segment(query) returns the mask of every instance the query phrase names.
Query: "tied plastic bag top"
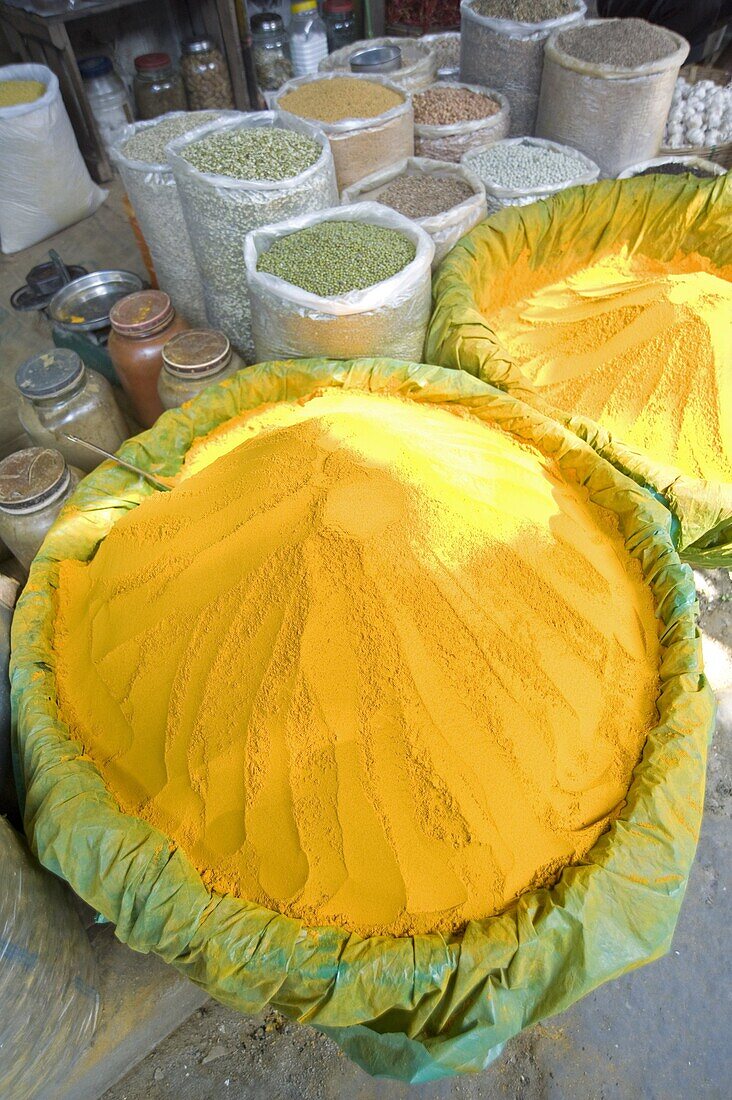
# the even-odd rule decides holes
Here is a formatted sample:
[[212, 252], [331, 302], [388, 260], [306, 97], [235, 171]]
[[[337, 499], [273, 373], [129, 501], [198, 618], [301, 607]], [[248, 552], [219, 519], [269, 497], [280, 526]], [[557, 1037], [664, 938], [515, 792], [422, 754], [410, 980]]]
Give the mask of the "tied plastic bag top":
[[[463, 89], [489, 97], [499, 104], [499, 109], [495, 114], [482, 118], [446, 124], [415, 124], [415, 152], [417, 156], [459, 162], [464, 154], [471, 150], [506, 138], [510, 130], [510, 108], [507, 98], [500, 92], [476, 84], [450, 83], [451, 88]], [[443, 87], [438, 83], [437, 88]]]
[[164, 152], [155, 158], [135, 156], [125, 151], [125, 146], [135, 135], [148, 133], [162, 124], [165, 128], [177, 120], [190, 120], [192, 129], [198, 114], [201, 126], [225, 113], [219, 111], [194, 113], [178, 111], [165, 113], [153, 119], [136, 122], [124, 128], [110, 151], [111, 158], [118, 169], [144, 238], [148, 246], [160, 288], [169, 294], [176, 310], [193, 326], [205, 327], [207, 323], [202, 281], [198, 270], [172, 169], [168, 163]]
[[338, 361], [320, 359], [261, 364], [211, 388], [187, 406], [164, 414], [153, 429], [125, 444], [120, 455], [156, 475], [177, 475], [194, 443], [242, 413], [271, 403], [295, 401], [328, 387], [382, 394], [467, 413], [542, 453], [562, 477], [615, 516], [621, 538], [643, 574], [655, 605], [662, 651], [657, 723], [651, 730], [618, 817], [581, 863], [566, 869], [555, 886], [529, 891], [499, 915], [471, 923], [459, 935], [360, 936], [332, 926], [314, 927], [229, 895], [211, 893], [185, 854], [141, 818], [125, 815], [57, 711], [54, 636], [55, 597], [61, 561], [89, 562], [113, 526], [155, 490], [137, 474], [105, 464], [86, 479], [46, 539], [16, 613], [13, 642], [12, 689], [27, 827], [40, 859], [115, 924], [117, 937], [137, 951], [157, 953], [224, 1003], [248, 1013], [260, 1012], [266, 1004], [327, 1034], [367, 1071], [416, 1083], [483, 1070], [517, 1031], [564, 1009], [602, 983], [661, 955], [669, 948], [695, 852], [702, 811], [706, 749], [714, 718], [713, 698], [703, 673], [692, 572], [680, 563], [671, 540], [672, 517], [660, 503], [559, 424], [465, 372], [382, 359]]
[[331, 53], [319, 63], [320, 73], [338, 72], [351, 74], [350, 61], [351, 55], [364, 49], [373, 49], [383, 46], [397, 46], [401, 51], [401, 69], [389, 74], [389, 79], [396, 85], [408, 93], [419, 91], [431, 85], [436, 78], [437, 64], [437, 56], [431, 45], [424, 39], [405, 37], [384, 37], [376, 39], [361, 40], [341, 48]]
[[401, 176], [413, 174], [460, 180], [472, 188], [473, 194], [455, 206], [441, 213], [413, 219], [432, 239], [435, 249], [432, 265], [434, 271], [458, 240], [485, 218], [487, 212], [484, 186], [480, 179], [467, 167], [428, 158], [415, 157], [406, 159], [388, 168], [370, 175], [344, 191], [341, 196], [344, 206], [356, 202], [379, 202], [379, 194], [393, 181]]
[[[345, 357], [373, 355], [378, 351], [401, 357], [421, 358], [425, 334], [431, 308], [431, 266], [435, 247], [429, 235], [411, 220], [377, 203], [368, 202], [345, 206], [267, 226], [247, 235], [244, 250], [247, 277], [252, 307], [252, 330], [257, 360], [318, 356]], [[300, 230], [323, 222], [361, 222], [396, 230], [413, 242], [415, 249], [414, 259], [396, 274], [363, 290], [356, 290], [339, 297], [320, 297], [271, 274], [258, 270], [258, 260], [275, 242]]]
[[[252, 229], [284, 218], [325, 209], [336, 204], [338, 200], [333, 159], [327, 139], [319, 129], [306, 121], [276, 112], [260, 112], [247, 115], [236, 114], [198, 128], [171, 143], [168, 153], [202, 283], [207, 317], [210, 326], [224, 332], [249, 363], [254, 361], [249, 296], [242, 252], [245, 235]], [[297, 175], [280, 181], [264, 180], [245, 180], [200, 171], [185, 159], [185, 149], [205, 137], [222, 132], [273, 127], [303, 135], [316, 142], [322, 151], [316, 162]]]
[[506, 96], [511, 108], [509, 136], [534, 135], [542, 76], [545, 43], [550, 34], [559, 28], [565, 29], [582, 21], [587, 8], [581, 0], [577, 0], [576, 10], [563, 16], [537, 23], [523, 23], [483, 16], [475, 9], [475, 0], [462, 0], [460, 7], [461, 31], [460, 80], [494, 88]]
[[0, 81], [37, 81], [45, 87], [45, 93], [35, 101], [0, 108], [0, 249], [7, 254], [22, 250], [93, 214], [107, 197], [107, 192], [92, 182], [81, 154], [61, 96], [58, 79], [46, 66], [32, 64], [6, 66], [0, 69]]

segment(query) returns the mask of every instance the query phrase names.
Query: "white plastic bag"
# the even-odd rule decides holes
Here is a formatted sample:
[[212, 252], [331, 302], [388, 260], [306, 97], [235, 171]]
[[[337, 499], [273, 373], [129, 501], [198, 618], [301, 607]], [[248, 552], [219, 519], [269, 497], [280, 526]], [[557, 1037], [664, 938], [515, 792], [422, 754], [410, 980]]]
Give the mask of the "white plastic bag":
[[597, 182], [600, 173], [598, 165], [575, 149], [564, 146], [558, 143], [535, 137], [507, 138], [499, 144], [508, 147], [522, 144], [530, 146], [554, 150], [577, 159], [578, 169], [576, 176], [559, 184], [543, 186], [527, 186], [523, 188], [508, 188], [500, 185], [484, 173], [476, 163], [482, 150], [478, 149], [472, 150], [464, 156], [461, 163], [479, 176], [486, 189], [487, 206], [489, 214], [509, 205], [528, 205], [570, 187]]
[[122, 151], [126, 142], [140, 131], [154, 127], [164, 121], [183, 116], [189, 112], [168, 112], [151, 120], [140, 121], [125, 127], [110, 151], [111, 158], [118, 169], [141, 230], [149, 249], [160, 288], [169, 294], [175, 308], [193, 327], [206, 327], [207, 323], [202, 284], [184, 217], [172, 168], [168, 163], [153, 163], [130, 158]]
[[[402, 102], [375, 117], [365, 118], [347, 118], [329, 123], [319, 121], [313, 123], [327, 135], [334, 158], [338, 189], [342, 190], [361, 179], [367, 174], [390, 165], [414, 154], [414, 123], [411, 97], [390, 80], [379, 76], [361, 77], [357, 79], [381, 83], [403, 97]], [[342, 71], [292, 79], [275, 94], [275, 108], [291, 119], [299, 119], [282, 106], [282, 99], [290, 92], [306, 83], [344, 78]]]
[[[360, 203], [286, 221], [255, 230], [247, 235], [244, 252], [252, 309], [252, 327], [257, 361], [320, 356], [345, 359], [363, 356], [380, 356], [420, 361], [431, 308], [431, 266], [435, 246], [427, 233], [412, 221], [377, 203]], [[398, 230], [413, 241], [416, 247], [415, 258], [397, 274], [364, 290], [355, 291], [338, 298], [324, 298], [301, 289], [276, 276], [257, 270], [258, 258], [278, 240], [296, 231], [327, 221], [356, 221]]]
[[577, 0], [576, 10], [558, 18], [533, 24], [484, 17], [474, 10], [474, 0], [462, 0], [460, 7], [461, 17], [461, 46], [460, 79], [465, 82], [485, 85], [501, 91], [509, 101], [511, 113], [509, 136], [530, 135], [534, 133], [541, 84], [545, 41], [553, 31], [570, 27], [583, 19], [586, 9], [582, 0]]
[[462, 156], [472, 148], [482, 147], [507, 137], [510, 127], [510, 108], [507, 98], [499, 92], [479, 85], [455, 83], [451, 86], [487, 96], [500, 104], [500, 109], [494, 114], [484, 118], [443, 125], [415, 124], [415, 155], [446, 161], [459, 162]]
[[[544, 65], [536, 129], [537, 135], [569, 145], [584, 152], [598, 164], [603, 176], [613, 178], [630, 165], [656, 156], [660, 147], [679, 69], [689, 52], [689, 44], [680, 35], [663, 28], [676, 45], [674, 52], [658, 60], [631, 69], [578, 60], [564, 51], [559, 44], [560, 32], [553, 34], [546, 44]], [[611, 20], [588, 20], [586, 26], [605, 24]]]
[[668, 155], [649, 159], [632, 165], [620, 172], [617, 178], [622, 179], [632, 178], [642, 173], [647, 169], [671, 163], [676, 163], [685, 166], [689, 169], [697, 168], [712, 176], [724, 175], [726, 170], [722, 165], [715, 162], [698, 156]]
[[398, 46], [402, 54], [402, 64], [400, 69], [388, 75], [389, 80], [406, 92], [411, 93], [422, 90], [432, 84], [436, 80], [437, 55], [433, 48], [422, 39], [403, 37], [382, 37], [382, 38], [357, 41], [331, 53], [319, 63], [320, 73], [329, 73], [338, 72], [341, 76], [345, 72], [352, 75], [350, 67], [350, 58], [353, 53], [382, 46]]
[[82, 157], [61, 96], [57, 77], [45, 65], [23, 64], [0, 67], [0, 81], [14, 80], [37, 81], [45, 86], [46, 92], [34, 102], [0, 108], [0, 249], [7, 254], [24, 249], [95, 213], [108, 194], [92, 181]]
[[[225, 332], [237, 350], [251, 363], [255, 361], [250, 322], [250, 307], [242, 251], [245, 236], [251, 229], [289, 217], [325, 209], [338, 203], [333, 160], [327, 138], [312, 124], [276, 111], [226, 117], [198, 128], [172, 142], [168, 152], [202, 283], [208, 321], [212, 326]], [[210, 134], [233, 129], [246, 129], [255, 127], [277, 127], [299, 133], [317, 142], [323, 151], [316, 163], [297, 176], [280, 181], [243, 181], [224, 176], [204, 173], [196, 169], [181, 155], [187, 146]]]
[[365, 178], [342, 193], [342, 201], [345, 205], [357, 202], [379, 202], [379, 194], [393, 180], [405, 174], [423, 174], [460, 179], [471, 187], [473, 194], [457, 205], [439, 214], [411, 220], [429, 234], [435, 246], [432, 268], [436, 269], [453, 246], [487, 215], [485, 188], [478, 176], [467, 167], [448, 162], [425, 158], [413, 157]]

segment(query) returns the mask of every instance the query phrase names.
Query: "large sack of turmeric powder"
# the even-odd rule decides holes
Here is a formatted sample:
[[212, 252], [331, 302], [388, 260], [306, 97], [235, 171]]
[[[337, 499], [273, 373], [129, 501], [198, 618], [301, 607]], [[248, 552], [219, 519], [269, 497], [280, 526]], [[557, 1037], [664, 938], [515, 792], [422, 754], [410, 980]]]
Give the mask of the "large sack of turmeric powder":
[[674, 550], [669, 510], [562, 426], [465, 372], [376, 359], [287, 361], [244, 370], [125, 444], [120, 454], [175, 486], [166, 494], [127, 470], [104, 465], [84, 480], [46, 538], [15, 614], [11, 695], [26, 829], [40, 860], [116, 926], [116, 935], [136, 950], [157, 953], [221, 1001], [249, 1013], [268, 1005], [327, 1034], [368, 1072], [416, 1083], [484, 1069], [515, 1033], [669, 948], [696, 848], [714, 703], [702, 669], [692, 575]]
[[480, 225], [453, 250], [434, 281], [435, 306], [426, 345], [427, 360], [469, 372], [558, 419], [634, 480], [659, 494], [679, 522], [674, 537], [682, 559], [696, 566], [732, 565], [732, 281], [732, 180], [728, 174], [715, 180], [657, 175], [574, 188], [531, 206], [503, 211]]

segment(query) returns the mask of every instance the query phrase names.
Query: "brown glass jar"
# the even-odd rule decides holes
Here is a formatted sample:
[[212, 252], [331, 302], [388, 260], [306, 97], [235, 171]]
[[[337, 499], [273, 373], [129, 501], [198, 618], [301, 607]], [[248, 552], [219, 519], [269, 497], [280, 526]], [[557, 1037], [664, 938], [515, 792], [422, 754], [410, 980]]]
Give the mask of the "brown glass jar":
[[123, 388], [130, 398], [135, 417], [143, 427], [150, 427], [164, 410], [157, 389], [158, 379], [163, 363], [162, 348], [173, 335], [190, 327], [186, 320], [176, 313], [167, 293], [157, 290], [135, 292], [115, 303], [110, 313], [111, 330], [108, 342], [108, 350]]

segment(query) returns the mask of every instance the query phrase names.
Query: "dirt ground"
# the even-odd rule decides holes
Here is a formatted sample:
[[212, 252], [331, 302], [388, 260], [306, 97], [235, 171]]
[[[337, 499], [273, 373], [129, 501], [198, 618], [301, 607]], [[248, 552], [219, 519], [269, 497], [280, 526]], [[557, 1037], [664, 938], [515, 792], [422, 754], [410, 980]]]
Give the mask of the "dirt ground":
[[335, 1044], [312, 1029], [289, 1023], [273, 1010], [256, 1017], [244, 1016], [210, 1001], [105, 1095], [105, 1100], [212, 1100], [229, 1096], [254, 1100], [475, 1100], [687, 1100], [728, 1100], [732, 1058], [724, 1021], [731, 1018], [729, 949], [730, 903], [730, 820], [732, 813], [732, 576], [723, 570], [696, 573], [707, 674], [720, 702], [719, 721], [709, 760], [705, 819], [698, 856], [671, 953], [665, 959], [601, 988], [566, 1013], [528, 1031], [508, 1044], [502, 1057], [481, 1075], [415, 1087], [371, 1078], [342, 1055]]

